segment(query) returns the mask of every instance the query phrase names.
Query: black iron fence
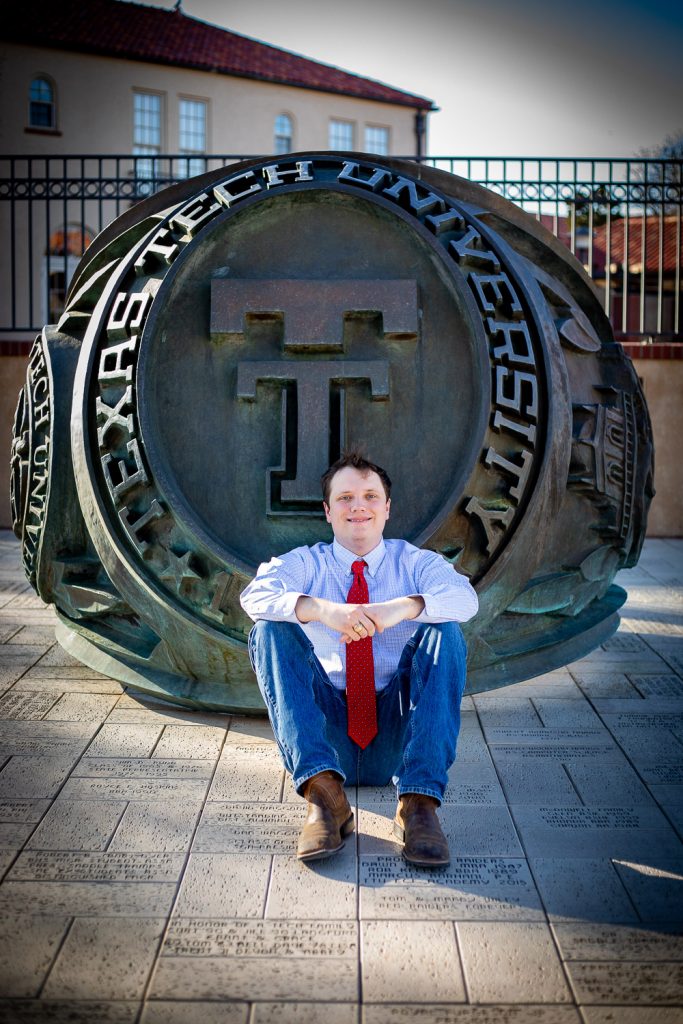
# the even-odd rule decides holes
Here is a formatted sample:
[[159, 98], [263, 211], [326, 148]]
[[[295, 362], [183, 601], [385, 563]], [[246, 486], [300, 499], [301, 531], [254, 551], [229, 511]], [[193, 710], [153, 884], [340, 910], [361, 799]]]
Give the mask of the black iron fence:
[[[448, 156], [423, 158], [421, 162], [455, 173], [486, 186], [538, 218], [577, 256], [595, 282], [618, 338], [682, 342], [681, 307], [683, 160], [645, 159], [485, 158]], [[0, 340], [27, 338], [44, 323], [58, 319], [69, 282], [82, 253], [93, 238], [120, 213], [165, 185], [248, 157], [232, 154], [201, 157], [177, 155], [125, 155], [0, 157], [0, 235], [5, 271], [0, 277]]]

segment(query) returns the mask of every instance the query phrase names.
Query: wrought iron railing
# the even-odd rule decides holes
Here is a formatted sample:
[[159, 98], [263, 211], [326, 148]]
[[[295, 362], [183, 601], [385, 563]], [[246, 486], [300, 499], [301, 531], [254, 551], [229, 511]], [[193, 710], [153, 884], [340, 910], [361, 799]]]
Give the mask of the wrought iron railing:
[[[538, 218], [578, 257], [594, 280], [618, 337], [623, 339], [683, 341], [681, 318], [681, 267], [683, 196], [683, 161], [679, 160], [436, 156], [421, 159], [423, 163], [458, 174], [491, 189]], [[248, 157], [231, 153], [201, 157], [171, 154], [137, 156], [125, 155], [24, 156], [0, 157], [0, 240], [6, 272], [0, 278], [0, 339], [27, 337], [41, 325], [58, 317], [68, 283], [86, 244], [120, 213], [158, 189], [204, 170], [214, 169]]]

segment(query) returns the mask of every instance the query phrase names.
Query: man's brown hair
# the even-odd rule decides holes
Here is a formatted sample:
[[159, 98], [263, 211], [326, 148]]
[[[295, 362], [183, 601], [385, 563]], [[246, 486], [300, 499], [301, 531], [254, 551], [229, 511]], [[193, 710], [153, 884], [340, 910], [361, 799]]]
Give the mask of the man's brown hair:
[[337, 472], [348, 467], [356, 469], [363, 474], [373, 472], [378, 475], [382, 483], [387, 501], [391, 496], [391, 480], [386, 470], [367, 459], [360, 450], [353, 449], [343, 453], [325, 472], [321, 478], [321, 483], [324, 503], [328, 505], [332, 481]]

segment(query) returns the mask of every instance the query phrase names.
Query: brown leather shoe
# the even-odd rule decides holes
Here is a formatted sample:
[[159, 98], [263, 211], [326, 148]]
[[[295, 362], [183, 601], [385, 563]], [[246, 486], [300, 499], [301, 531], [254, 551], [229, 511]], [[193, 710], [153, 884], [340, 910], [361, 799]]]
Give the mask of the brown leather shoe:
[[324, 771], [314, 776], [305, 783], [302, 794], [308, 803], [308, 814], [299, 837], [297, 852], [298, 859], [304, 861], [318, 860], [338, 852], [344, 845], [344, 838], [354, 831], [354, 817], [340, 779], [331, 771]]
[[436, 810], [439, 805], [437, 800], [425, 795], [409, 793], [400, 797], [393, 828], [394, 833], [404, 844], [403, 855], [406, 860], [418, 866], [429, 867], [446, 867], [450, 862], [450, 855], [447, 841], [436, 814]]

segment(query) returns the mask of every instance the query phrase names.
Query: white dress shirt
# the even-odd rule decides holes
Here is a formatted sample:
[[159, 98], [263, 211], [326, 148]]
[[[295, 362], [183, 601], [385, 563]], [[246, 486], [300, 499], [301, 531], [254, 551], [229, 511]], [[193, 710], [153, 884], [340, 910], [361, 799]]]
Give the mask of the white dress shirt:
[[[368, 565], [365, 571], [370, 603], [384, 602], [398, 597], [419, 596], [424, 600], [424, 610], [414, 619], [406, 620], [373, 636], [373, 652], [376, 690], [381, 690], [388, 685], [397, 667], [405, 644], [421, 623], [464, 622], [474, 616], [478, 608], [477, 595], [465, 576], [459, 573], [440, 555], [432, 551], [420, 549], [402, 540], [381, 540], [377, 546], [361, 559]], [[294, 609], [300, 596], [317, 597], [344, 604], [353, 580], [351, 565], [360, 557], [345, 548], [335, 539], [332, 544], [320, 542], [311, 547], [299, 547], [260, 565], [255, 577], [240, 595], [241, 605], [249, 618], [291, 622], [300, 625], [312, 643], [317, 657], [333, 685], [341, 690], [345, 689], [345, 645], [339, 633], [319, 622], [300, 623]]]

